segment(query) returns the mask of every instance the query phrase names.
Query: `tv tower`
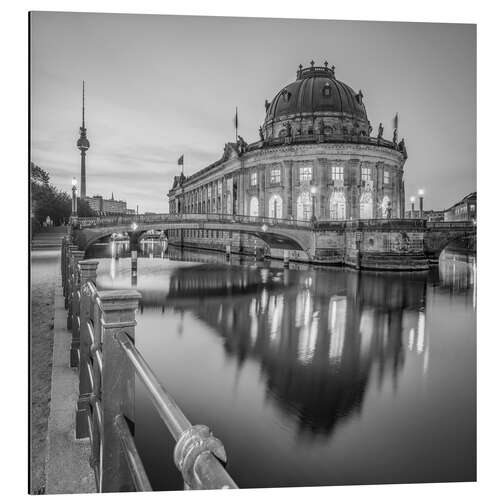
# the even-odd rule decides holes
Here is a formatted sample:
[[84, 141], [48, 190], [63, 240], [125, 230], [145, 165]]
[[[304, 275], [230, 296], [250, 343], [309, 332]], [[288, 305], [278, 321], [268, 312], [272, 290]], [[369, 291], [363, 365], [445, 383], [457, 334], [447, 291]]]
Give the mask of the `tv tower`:
[[90, 145], [86, 135], [85, 120], [85, 83], [83, 80], [82, 87], [82, 124], [80, 128], [80, 136], [77, 142], [77, 147], [81, 153], [81, 173], [80, 196], [81, 200], [86, 198], [86, 164], [85, 166], [86, 151], [89, 149]]

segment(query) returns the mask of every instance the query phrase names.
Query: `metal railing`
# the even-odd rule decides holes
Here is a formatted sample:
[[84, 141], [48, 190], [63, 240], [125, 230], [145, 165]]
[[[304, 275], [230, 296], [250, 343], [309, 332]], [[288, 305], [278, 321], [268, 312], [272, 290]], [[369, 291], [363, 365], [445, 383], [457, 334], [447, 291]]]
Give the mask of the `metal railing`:
[[76, 438], [89, 438], [91, 451], [90, 464], [94, 470], [97, 492], [140, 491], [151, 491], [152, 488], [134, 440], [134, 423], [135, 377], [141, 380], [160, 417], [175, 440], [174, 461], [181, 474], [186, 489], [216, 489], [237, 488], [236, 484], [224, 467], [227, 459], [223, 444], [203, 425], [192, 425], [172, 397], [163, 387], [153, 371], [134, 344], [136, 322], [134, 317], [142, 295], [135, 290], [99, 291], [96, 287], [98, 260], [83, 260], [83, 255], [65, 238], [62, 245], [62, 259], [61, 266], [65, 304], [68, 310], [68, 327], [72, 332], [70, 364], [79, 371], [79, 394], [76, 411]]

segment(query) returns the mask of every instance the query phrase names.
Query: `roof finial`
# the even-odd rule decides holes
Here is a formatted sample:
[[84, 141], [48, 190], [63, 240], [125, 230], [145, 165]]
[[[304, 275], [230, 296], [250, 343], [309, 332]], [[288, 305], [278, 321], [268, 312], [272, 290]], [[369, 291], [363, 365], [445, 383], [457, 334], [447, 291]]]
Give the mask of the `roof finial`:
[[311, 67], [314, 67], [315, 62], [313, 61], [315, 60], [312, 60], [310, 61]]
[[335, 67], [332, 63], [331, 67], [333, 74], [334, 79], [335, 77]]
[[325, 60], [324, 64], [325, 68], [328, 68], [328, 61]]
[[83, 80], [82, 85], [82, 127], [84, 130], [85, 126], [85, 83]]

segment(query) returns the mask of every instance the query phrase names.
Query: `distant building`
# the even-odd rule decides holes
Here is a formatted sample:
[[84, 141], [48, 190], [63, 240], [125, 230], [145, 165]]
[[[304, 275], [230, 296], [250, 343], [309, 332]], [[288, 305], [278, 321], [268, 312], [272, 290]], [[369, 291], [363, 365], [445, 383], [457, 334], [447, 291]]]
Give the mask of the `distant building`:
[[475, 221], [477, 218], [477, 193], [473, 192], [466, 196], [461, 200], [457, 203], [445, 211], [444, 216], [444, 221], [464, 221], [471, 220]]
[[130, 212], [127, 208], [126, 202], [121, 200], [115, 200], [112, 192], [111, 199], [104, 199], [101, 195], [96, 195], [92, 197], [87, 197], [86, 200], [90, 208], [97, 213], [106, 215], [111, 214], [119, 214], [134, 213], [134, 211]]

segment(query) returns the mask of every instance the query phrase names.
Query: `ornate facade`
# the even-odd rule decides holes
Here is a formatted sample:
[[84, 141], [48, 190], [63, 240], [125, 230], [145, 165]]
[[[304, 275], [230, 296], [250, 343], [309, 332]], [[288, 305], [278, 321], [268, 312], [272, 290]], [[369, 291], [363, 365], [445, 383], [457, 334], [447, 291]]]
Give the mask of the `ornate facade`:
[[378, 129], [378, 134], [374, 137], [366, 112], [361, 91], [357, 93], [344, 83], [336, 79], [334, 68], [327, 65], [317, 67], [312, 60], [308, 68], [299, 67], [296, 81], [281, 89], [271, 102], [265, 101], [266, 114], [264, 122], [259, 130], [260, 140], [250, 145], [238, 136], [238, 142], [226, 144], [221, 159], [188, 177], [176, 176], [169, 194], [169, 208], [171, 213], [219, 213], [301, 220], [343, 220], [385, 218], [404, 218], [404, 193], [403, 170], [407, 156], [404, 140], [398, 142], [396, 129], [391, 140], [384, 139], [382, 124]]

